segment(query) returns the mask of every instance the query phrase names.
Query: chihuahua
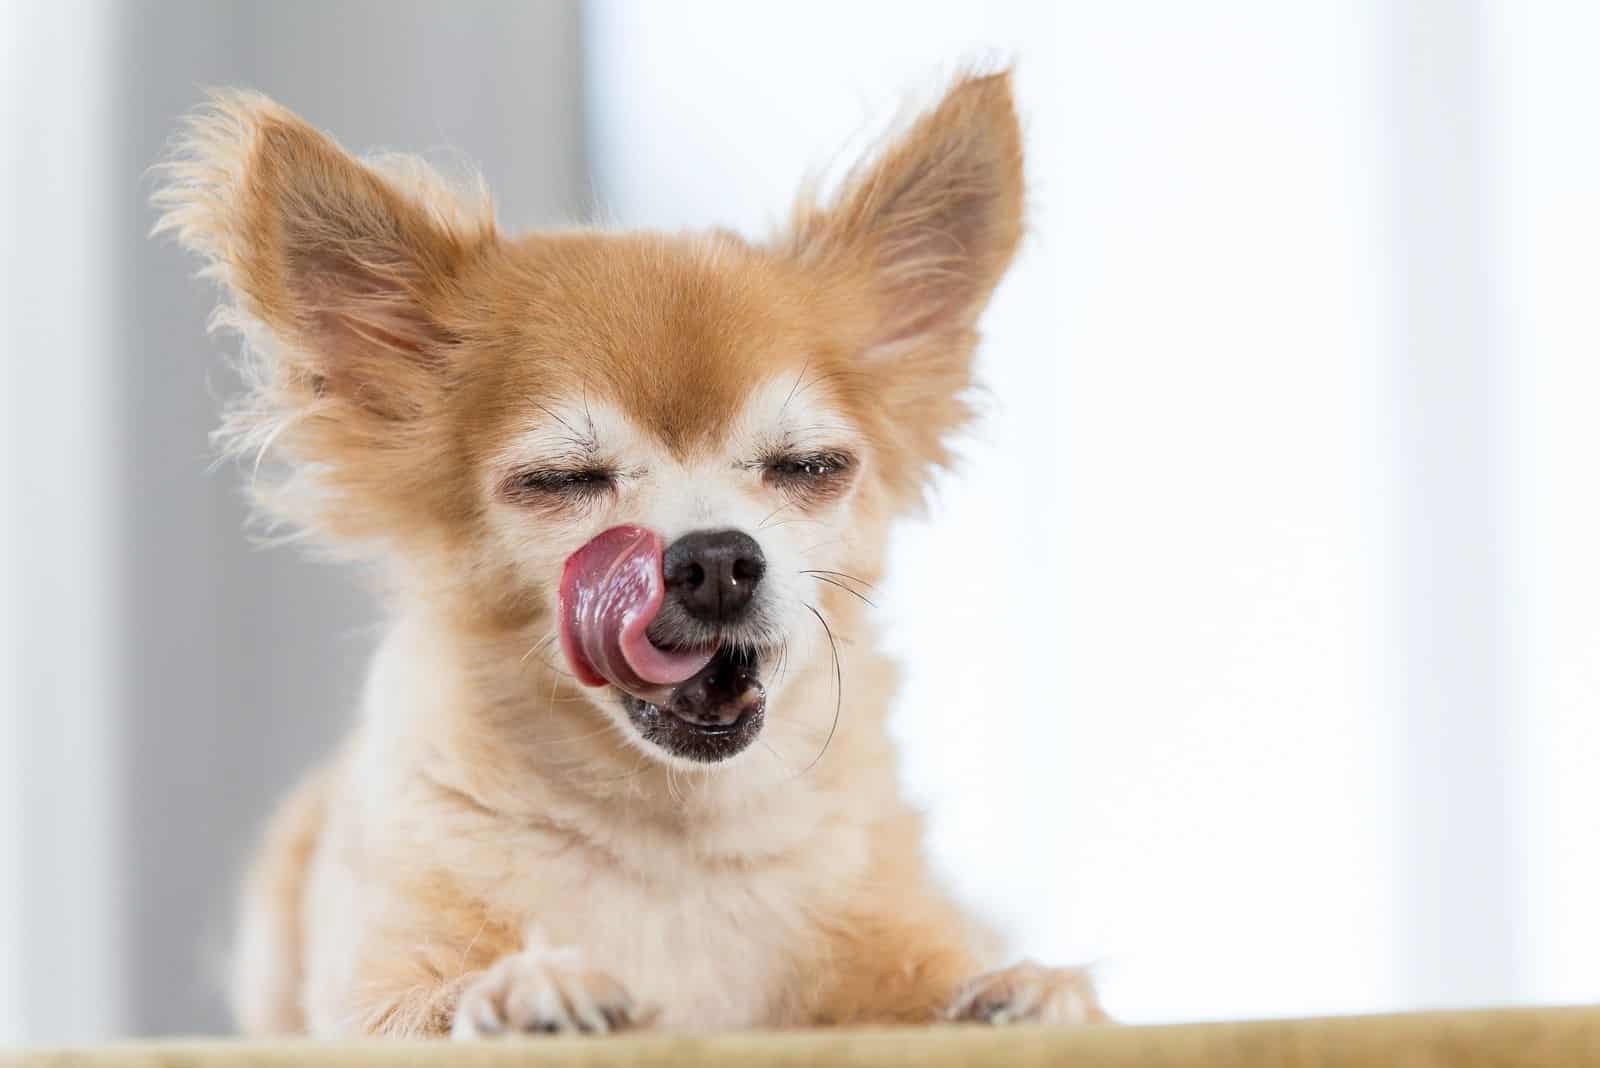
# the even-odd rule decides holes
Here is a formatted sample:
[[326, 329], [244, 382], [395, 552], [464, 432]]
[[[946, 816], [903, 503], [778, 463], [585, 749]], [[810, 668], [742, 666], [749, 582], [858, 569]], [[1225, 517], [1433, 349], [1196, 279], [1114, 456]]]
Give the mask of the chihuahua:
[[918, 507], [931, 474], [949, 460], [948, 438], [968, 421], [977, 321], [1022, 235], [1022, 146], [1009, 72], [966, 75], [822, 198], [805, 193], [782, 231], [758, 244], [729, 233], [500, 232], [481, 182], [450, 181], [414, 157], [359, 158], [261, 95], [221, 93], [187, 122], [158, 191], [159, 226], [201, 257], [225, 294], [217, 320], [245, 336], [244, 395], [226, 411], [219, 442], [257, 467], [253, 490], [264, 512], [327, 548], [371, 565], [389, 616], [349, 742], [296, 790], [270, 824], [244, 888], [231, 994], [241, 1028], [255, 1034], [457, 1036], [969, 1021], [1075, 1023], [1104, 1019], [1085, 972], [1024, 963], [996, 970], [993, 937], [938, 885], [923, 854], [921, 820], [902, 797], [885, 722], [897, 681], [862, 603], [882, 572], [890, 524]]

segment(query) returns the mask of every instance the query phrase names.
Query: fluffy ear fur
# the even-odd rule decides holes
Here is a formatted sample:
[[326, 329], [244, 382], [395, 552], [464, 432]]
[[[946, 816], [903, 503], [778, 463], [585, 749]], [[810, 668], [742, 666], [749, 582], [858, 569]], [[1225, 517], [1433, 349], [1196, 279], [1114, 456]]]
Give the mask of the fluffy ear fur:
[[896, 494], [912, 499], [923, 486], [927, 468], [949, 463], [946, 437], [971, 416], [967, 401], [978, 317], [1014, 255], [1022, 234], [1024, 189], [1021, 133], [1013, 102], [1009, 71], [958, 79], [939, 103], [871, 159], [851, 172], [830, 207], [802, 197], [787, 238], [788, 253], [831, 276], [833, 290], [866, 295], [868, 306], [860, 369], [884, 412], [882, 440], [898, 452]]
[[1013, 103], [1009, 72], [963, 78], [949, 90], [940, 103], [866, 164], [852, 171], [830, 209], [803, 202], [796, 212], [792, 241], [802, 257], [831, 259], [843, 256], [867, 267], [878, 310], [873, 345], [880, 346], [970, 329], [1015, 253], [1022, 231], [1023, 183], [1021, 134]]
[[286, 483], [264, 489], [273, 512], [310, 528], [357, 539], [384, 529], [377, 498], [395, 495], [431, 448], [425, 414], [437, 400], [453, 340], [450, 322], [460, 276], [495, 241], [492, 215], [481, 187], [472, 207], [421, 161], [399, 158], [363, 165], [289, 112], [257, 94], [214, 95], [210, 105], [190, 118], [172, 158], [160, 169], [166, 181], [153, 198], [164, 211], [155, 230], [175, 232], [182, 244], [202, 255], [231, 298], [219, 320], [243, 331], [252, 350], [247, 394], [233, 410], [220, 435], [232, 452], [260, 455], [268, 447], [286, 462]]

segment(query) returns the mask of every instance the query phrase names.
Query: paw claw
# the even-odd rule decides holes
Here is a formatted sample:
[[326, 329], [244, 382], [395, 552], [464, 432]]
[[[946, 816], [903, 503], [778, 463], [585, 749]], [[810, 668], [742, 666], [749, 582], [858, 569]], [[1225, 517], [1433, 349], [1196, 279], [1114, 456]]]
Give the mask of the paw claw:
[[458, 1002], [451, 1036], [460, 1039], [488, 1038], [511, 1034], [602, 1033], [630, 1028], [638, 1024], [632, 1001], [625, 989], [608, 975], [585, 967], [574, 953], [537, 946], [503, 958], [468, 984]]
[[1009, 968], [976, 977], [960, 990], [945, 1015], [950, 1021], [983, 1023], [998, 1026], [1016, 1023], [1079, 1024], [1103, 1022], [1107, 1019], [1087, 973], [1080, 969], [1046, 968], [1030, 961]]

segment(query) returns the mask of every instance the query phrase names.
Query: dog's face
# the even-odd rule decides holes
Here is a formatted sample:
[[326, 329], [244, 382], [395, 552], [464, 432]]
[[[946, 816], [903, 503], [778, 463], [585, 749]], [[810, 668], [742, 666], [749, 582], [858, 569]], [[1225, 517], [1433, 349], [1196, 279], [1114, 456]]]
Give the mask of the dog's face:
[[655, 694], [596, 685], [582, 692], [647, 752], [668, 761], [719, 762], [740, 753], [782, 707], [785, 680], [833, 652], [828, 620], [876, 574], [887, 522], [917, 501], [930, 468], [945, 461], [944, 438], [965, 419], [975, 321], [1016, 248], [1021, 212], [1020, 144], [1007, 75], [965, 79], [881, 155], [852, 174], [830, 207], [802, 202], [788, 231], [760, 246], [723, 233], [682, 236], [572, 232], [508, 238], [496, 232], [486, 207], [473, 207], [418, 164], [361, 164], [289, 114], [259, 98], [229, 96], [195, 122], [160, 199], [169, 210], [162, 223], [204, 254], [235, 296], [232, 314], [257, 353], [251, 392], [228, 424], [235, 450], [278, 457], [285, 477], [267, 490], [267, 505], [329, 542], [381, 553], [408, 577], [412, 595], [478, 598], [483, 624], [526, 633], [536, 655], [555, 654], [564, 569], [603, 533], [629, 527], [654, 535], [664, 595], [647, 634], [659, 650], [711, 659], [688, 680]]
[[520, 585], [537, 593], [550, 619], [559, 619], [558, 586], [569, 558], [601, 533], [626, 525], [653, 532], [662, 549], [663, 598], [648, 635], [661, 649], [709, 652], [712, 662], [668, 695], [642, 695], [604, 686], [583, 691], [653, 752], [688, 761], [719, 761], [744, 750], [762, 728], [766, 702], [779, 703], [791, 656], [828, 655], [825, 591], [841, 588], [865, 596], [863, 552], [869, 556], [884, 507], [874, 473], [875, 418], [837, 364], [834, 338], [810, 328], [792, 295], [804, 283], [772, 268], [761, 254], [723, 239], [600, 239], [560, 252], [564, 264], [619, 280], [635, 275], [652, 297], [636, 302], [608, 296], [599, 315], [571, 314], [532, 330], [516, 351], [543, 351], [571, 370], [554, 378], [531, 359], [493, 360], [478, 384], [488, 392], [523, 398], [484, 423], [488, 406], [465, 397], [459, 415], [472, 446], [468, 462], [488, 536], [485, 553], [513, 567]]

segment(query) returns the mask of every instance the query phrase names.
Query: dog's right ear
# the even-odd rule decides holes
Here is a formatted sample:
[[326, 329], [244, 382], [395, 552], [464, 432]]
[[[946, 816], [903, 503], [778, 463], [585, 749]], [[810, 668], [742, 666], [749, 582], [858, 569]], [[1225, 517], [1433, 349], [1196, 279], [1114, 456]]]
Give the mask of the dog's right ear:
[[906, 500], [922, 487], [927, 469], [950, 461], [946, 437], [972, 416], [966, 397], [971, 385], [977, 320], [1017, 250], [1023, 231], [1024, 184], [1022, 131], [1014, 103], [1010, 71], [960, 76], [938, 103], [851, 172], [829, 204], [819, 204], [811, 190], [801, 197], [788, 231], [777, 247], [831, 280], [831, 299], [848, 308], [866, 298], [865, 328], [854, 339], [863, 389], [886, 421], [879, 443], [901, 451], [895, 461], [879, 467], [898, 474], [897, 492]]
[[360, 162], [292, 114], [258, 94], [230, 93], [215, 95], [210, 105], [190, 118], [172, 159], [161, 168], [167, 181], [153, 199], [165, 210], [155, 230], [171, 231], [208, 261], [207, 271], [234, 293], [239, 311], [271, 332], [285, 385], [302, 387], [309, 396], [358, 405], [381, 417], [403, 418], [427, 389], [430, 368], [450, 344], [447, 309], [453, 285], [464, 263], [494, 237], [488, 210], [473, 215], [435, 179], [408, 190]]
[[243, 331], [250, 345], [246, 395], [234, 405], [219, 435], [226, 449], [259, 461], [264, 455], [277, 461], [282, 480], [254, 487], [271, 513], [340, 542], [381, 536], [392, 510], [417, 517], [424, 493], [437, 490], [438, 420], [426, 419], [444, 392], [460, 319], [462, 278], [496, 243], [488, 197], [479, 182], [474, 196], [464, 197], [422, 161], [398, 157], [374, 164], [359, 161], [289, 112], [257, 94], [225, 93], [189, 119], [170, 159], [158, 169], [164, 181], [153, 200], [163, 212], [155, 231], [172, 233], [207, 261], [204, 273], [219, 280], [228, 293], [218, 319]]

